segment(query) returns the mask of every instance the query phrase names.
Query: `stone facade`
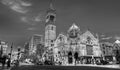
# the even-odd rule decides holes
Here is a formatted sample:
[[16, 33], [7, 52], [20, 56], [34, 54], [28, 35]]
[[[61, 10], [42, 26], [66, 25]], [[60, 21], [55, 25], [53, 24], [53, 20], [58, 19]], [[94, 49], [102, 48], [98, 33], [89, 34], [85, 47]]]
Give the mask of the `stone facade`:
[[6, 42], [2, 41], [0, 41], [0, 56], [3, 55], [7, 55], [8, 51], [7, 53], [8, 44]]
[[56, 26], [54, 25], [56, 20], [56, 11], [53, 7], [51, 3], [50, 6], [50, 7], [47, 11], [46, 19], [45, 30], [45, 47], [49, 47], [49, 48], [54, 46], [54, 42], [56, 38]]
[[43, 36], [42, 35], [38, 35], [36, 34], [32, 36], [29, 42], [29, 55], [34, 54], [36, 54], [37, 46], [39, 44], [43, 43]]
[[54, 49], [54, 61], [57, 62], [61, 62], [63, 64], [74, 64], [76, 57], [80, 58], [81, 57], [92, 57], [90, 58], [95, 57], [101, 57], [102, 54], [101, 49], [99, 44], [99, 40], [96, 35], [95, 37], [88, 29], [86, 32], [82, 33], [81, 32], [78, 26], [74, 24], [69, 28], [67, 35], [66, 33], [66, 35], [61, 33], [61, 35], [60, 33], [56, 39]]
[[45, 30], [45, 47], [47, 47], [47, 49], [44, 53], [43, 56], [45, 56], [45, 59], [51, 59], [51, 55], [53, 59], [52, 60], [57, 63], [60, 63], [64, 65], [69, 64], [74, 64], [75, 60], [76, 62], [76, 58], [78, 59], [79, 57], [79, 59], [83, 57], [91, 57], [89, 58], [97, 57], [101, 57], [102, 54], [101, 51], [99, 43], [98, 35], [96, 34], [91, 33], [90, 30], [85, 31], [87, 32], [82, 32], [78, 26], [74, 23], [73, 22], [72, 26], [68, 29], [67, 34], [60, 33], [57, 37], [56, 39], [56, 28], [55, 24], [56, 18], [56, 11], [53, 7], [51, 3], [50, 6], [49, 10], [48, 8], [46, 19]]
[[103, 60], [104, 59], [110, 61], [114, 60], [113, 59], [114, 52], [113, 51], [113, 43], [105, 42], [101, 42], [100, 45], [102, 53]]

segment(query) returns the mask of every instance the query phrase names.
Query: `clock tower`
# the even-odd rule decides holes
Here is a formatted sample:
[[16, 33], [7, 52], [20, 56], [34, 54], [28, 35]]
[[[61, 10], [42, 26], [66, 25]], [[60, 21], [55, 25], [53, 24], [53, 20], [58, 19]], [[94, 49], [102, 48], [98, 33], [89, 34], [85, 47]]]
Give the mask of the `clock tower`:
[[45, 26], [45, 47], [49, 47], [49, 48], [54, 46], [54, 42], [56, 38], [56, 26], [54, 25], [56, 20], [56, 11], [53, 7], [52, 3], [51, 2], [49, 9], [48, 8], [46, 18], [45, 23], [46, 21]]

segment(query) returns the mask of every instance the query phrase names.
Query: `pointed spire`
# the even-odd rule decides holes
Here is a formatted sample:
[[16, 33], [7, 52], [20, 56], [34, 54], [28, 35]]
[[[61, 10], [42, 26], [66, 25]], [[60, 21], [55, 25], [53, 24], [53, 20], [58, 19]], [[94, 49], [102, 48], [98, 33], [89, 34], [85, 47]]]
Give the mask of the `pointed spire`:
[[52, 3], [52, 0], [50, 2], [50, 8], [49, 6], [50, 10], [55, 10]]
[[55, 10], [51, 1], [50, 5], [50, 9]]
[[54, 7], [53, 8], [52, 0], [51, 0], [49, 4], [49, 9], [48, 7], [47, 13], [50, 12], [57, 13], [54, 11], [56, 11]]

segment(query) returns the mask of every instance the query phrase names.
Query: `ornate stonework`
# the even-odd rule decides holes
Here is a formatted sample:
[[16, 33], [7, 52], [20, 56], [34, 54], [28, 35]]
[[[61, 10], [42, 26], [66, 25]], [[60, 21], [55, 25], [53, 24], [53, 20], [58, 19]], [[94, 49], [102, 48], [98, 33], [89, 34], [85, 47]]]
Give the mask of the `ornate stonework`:
[[57, 38], [56, 39], [54, 47], [54, 61], [57, 62], [61, 62], [63, 64], [74, 64], [75, 58], [76, 57], [87, 57], [85, 56], [94, 57], [101, 57], [101, 53], [102, 55], [99, 43], [99, 39], [97, 38], [88, 30], [84, 33], [80, 34], [81, 33], [79, 27], [74, 23], [70, 28], [68, 31], [69, 32], [65, 35], [63, 34], [59, 34]]

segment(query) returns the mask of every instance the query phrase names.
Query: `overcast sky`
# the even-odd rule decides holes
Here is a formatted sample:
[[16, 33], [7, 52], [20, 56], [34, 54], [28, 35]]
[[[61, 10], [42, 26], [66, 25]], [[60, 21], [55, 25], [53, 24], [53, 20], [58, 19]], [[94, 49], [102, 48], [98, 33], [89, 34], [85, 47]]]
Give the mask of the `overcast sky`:
[[[81, 31], [85, 31], [88, 27], [92, 32], [100, 34], [103, 34], [103, 36], [107, 35], [109, 40], [109, 38], [119, 38], [120, 34], [120, 0], [54, 0], [52, 1], [53, 5], [57, 11], [57, 20], [55, 24], [57, 27], [57, 34], [61, 32], [65, 32], [66, 33], [70, 26], [74, 23], [80, 27]], [[34, 34], [40, 34], [44, 35], [44, 31], [45, 21], [44, 23], [46, 11], [49, 7], [50, 0], [0, 0], [0, 39], [6, 41], [10, 43], [13, 42], [17, 48], [17, 46], [23, 46], [26, 41], [28, 41], [29, 37], [30, 37]]]

